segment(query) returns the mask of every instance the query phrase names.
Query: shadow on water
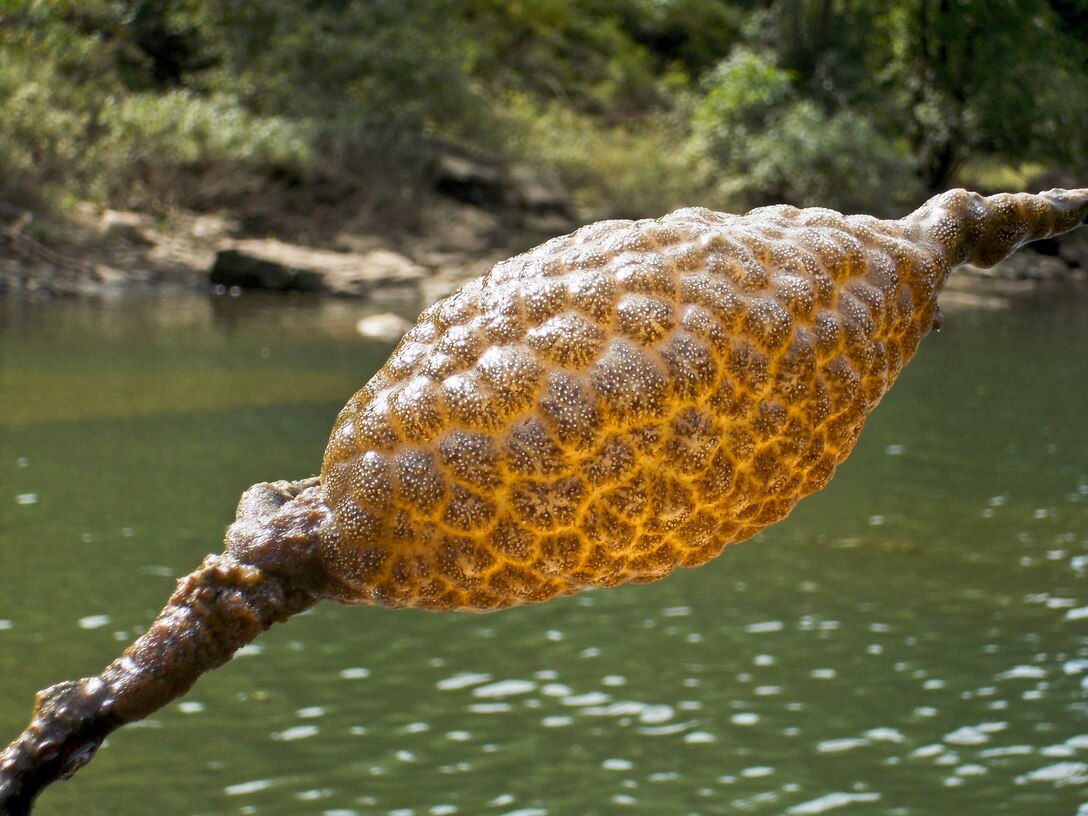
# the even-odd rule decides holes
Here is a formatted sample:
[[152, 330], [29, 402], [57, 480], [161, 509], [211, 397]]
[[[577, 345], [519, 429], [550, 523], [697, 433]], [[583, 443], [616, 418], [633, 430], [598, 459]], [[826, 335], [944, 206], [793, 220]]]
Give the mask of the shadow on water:
[[[952, 314], [871, 419], [857, 451], [828, 489], [804, 502], [789, 520], [705, 566], [651, 585], [599, 591], [491, 616], [443, 615], [323, 606], [273, 631], [153, 719], [116, 734], [89, 769], [43, 796], [39, 813], [139, 813], [153, 801], [157, 814], [502, 814], [524, 816], [630, 813], [677, 814], [1088, 814], [1088, 308], [1054, 304], [1020, 311]], [[252, 482], [316, 473], [332, 417], [390, 351], [354, 335], [358, 306], [299, 298], [287, 303], [248, 297], [31, 304], [0, 301], [0, 701], [0, 727], [9, 737], [23, 726], [34, 691], [58, 680], [97, 671], [147, 625], [179, 577], [219, 546], [239, 493]]]

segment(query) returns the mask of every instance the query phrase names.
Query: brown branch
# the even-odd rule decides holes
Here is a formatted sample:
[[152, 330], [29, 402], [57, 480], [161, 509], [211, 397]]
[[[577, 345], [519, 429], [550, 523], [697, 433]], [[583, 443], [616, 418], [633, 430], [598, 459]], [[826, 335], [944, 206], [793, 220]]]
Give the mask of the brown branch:
[[272, 625], [313, 605], [314, 595], [291, 588], [253, 566], [244, 565], [225, 555], [209, 555], [196, 571], [182, 579], [170, 601], [146, 633], [98, 676], [60, 683], [39, 693], [31, 721], [24, 732], [0, 755], [0, 816], [22, 816], [29, 813], [36, 796], [50, 783], [70, 776], [90, 760], [107, 735], [120, 726], [143, 718], [187, 691], [202, 673], [226, 663], [236, 651]]

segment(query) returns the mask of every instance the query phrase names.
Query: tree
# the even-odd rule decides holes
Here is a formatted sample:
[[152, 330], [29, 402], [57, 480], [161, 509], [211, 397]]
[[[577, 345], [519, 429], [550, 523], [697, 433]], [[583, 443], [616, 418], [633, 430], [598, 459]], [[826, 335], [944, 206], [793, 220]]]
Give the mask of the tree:
[[1051, 5], [1041, 0], [913, 0], [897, 3], [882, 23], [886, 38], [881, 48], [891, 56], [885, 85], [907, 114], [908, 135], [926, 187], [943, 188], [970, 157], [985, 153], [1016, 161], [1031, 159], [1061, 161], [1084, 155], [1085, 131], [1088, 104], [1083, 91], [1088, 78], [1084, 44], [1065, 32]]
[[846, 106], [829, 110], [801, 92], [796, 75], [750, 51], [738, 50], [719, 66], [708, 81], [693, 118], [693, 147], [712, 161], [720, 190], [728, 197], [752, 205], [786, 202], [801, 206], [821, 205], [889, 215], [918, 195], [911, 159], [903, 147], [879, 131], [870, 118]]

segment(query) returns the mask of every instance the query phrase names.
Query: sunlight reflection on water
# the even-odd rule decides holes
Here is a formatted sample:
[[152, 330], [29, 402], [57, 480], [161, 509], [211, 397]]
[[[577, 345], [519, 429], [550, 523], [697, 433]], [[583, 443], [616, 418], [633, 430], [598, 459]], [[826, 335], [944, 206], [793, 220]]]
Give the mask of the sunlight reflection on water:
[[[1041, 313], [958, 315], [924, 349], [871, 421], [856, 452], [829, 489], [803, 503], [791, 519], [706, 566], [651, 585], [596, 592], [484, 617], [320, 606], [267, 635], [142, 727], [117, 734], [88, 770], [42, 797], [40, 814], [138, 812], [152, 800], [158, 813], [565, 816], [569, 814], [945, 814], [953, 812], [1088, 813], [1088, 422], [1088, 309], [1069, 307]], [[354, 310], [325, 316], [307, 301], [293, 312], [232, 305], [229, 320], [200, 302], [158, 307], [169, 318], [157, 324], [144, 309], [82, 304], [5, 305], [7, 354], [0, 403], [24, 405], [4, 421], [0, 531], [0, 722], [10, 735], [23, 725], [35, 689], [102, 666], [150, 620], [176, 579], [217, 546], [239, 492], [254, 481], [313, 473], [335, 411], [389, 350], [352, 336]], [[1063, 349], [1060, 367], [1047, 364], [1055, 348]]]

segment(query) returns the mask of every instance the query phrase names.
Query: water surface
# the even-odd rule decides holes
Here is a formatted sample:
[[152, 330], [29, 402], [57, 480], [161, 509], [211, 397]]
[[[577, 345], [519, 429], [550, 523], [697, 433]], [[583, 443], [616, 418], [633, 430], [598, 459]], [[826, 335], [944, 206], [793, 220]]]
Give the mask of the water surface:
[[[921, 351], [869, 423], [853, 456], [825, 491], [804, 501], [790, 519], [697, 570], [683, 570], [659, 583], [598, 591], [490, 616], [452, 615], [324, 605], [272, 631], [153, 718], [115, 734], [88, 769], [43, 795], [37, 813], [269, 814], [566, 816], [570, 814], [1018, 814], [1088, 814], [1088, 308], [1077, 304], [1049, 304], [1010, 312], [953, 314]], [[34, 691], [62, 679], [97, 672], [147, 625], [181, 576], [218, 549], [240, 491], [253, 482], [315, 473], [337, 409], [383, 360], [390, 348], [354, 336], [355, 305], [247, 297], [0, 304], [0, 742], [24, 726]]]

